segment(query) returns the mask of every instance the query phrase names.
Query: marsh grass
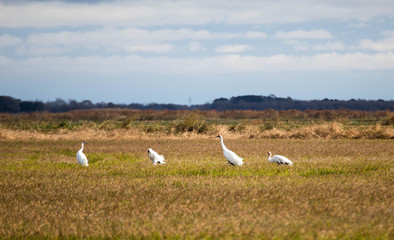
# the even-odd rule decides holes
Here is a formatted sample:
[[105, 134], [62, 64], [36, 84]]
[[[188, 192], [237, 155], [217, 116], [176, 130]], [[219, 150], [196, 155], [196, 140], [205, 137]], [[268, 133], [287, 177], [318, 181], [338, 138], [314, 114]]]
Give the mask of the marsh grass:
[[[393, 239], [393, 202], [394, 144], [392, 140], [359, 140], [235, 139], [225, 139], [226, 146], [244, 158], [245, 164], [241, 167], [231, 167], [224, 160], [218, 139], [198, 139], [182, 138], [119, 140], [114, 139], [98, 140], [91, 138], [84, 150], [89, 160], [89, 167], [78, 166], [74, 155], [80, 147], [80, 140], [0, 140], [0, 159], [0, 226], [0, 238], [70, 239], [79, 238], [102, 239], [216, 239], [221, 238], [260, 239]], [[267, 150], [289, 157], [294, 163], [294, 167], [282, 166], [268, 163], [266, 156]], [[165, 156], [167, 165], [153, 166], [146, 155], [147, 147], [152, 147]]]

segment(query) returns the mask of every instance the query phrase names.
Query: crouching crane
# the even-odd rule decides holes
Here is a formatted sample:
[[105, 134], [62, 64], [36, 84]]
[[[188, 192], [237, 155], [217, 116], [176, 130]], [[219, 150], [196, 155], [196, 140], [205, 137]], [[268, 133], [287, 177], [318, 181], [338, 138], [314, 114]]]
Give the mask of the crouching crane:
[[291, 161], [287, 158], [283, 156], [279, 155], [276, 155], [272, 156], [272, 153], [270, 151], [266, 153], [269, 155], [268, 160], [270, 162], [279, 164], [288, 165], [292, 166], [293, 165], [292, 161]]
[[158, 164], [156, 163], [162, 164], [166, 164], [165, 160], [163, 155], [160, 155], [152, 149], [150, 147], [147, 152], [148, 152], [148, 156], [154, 165]]

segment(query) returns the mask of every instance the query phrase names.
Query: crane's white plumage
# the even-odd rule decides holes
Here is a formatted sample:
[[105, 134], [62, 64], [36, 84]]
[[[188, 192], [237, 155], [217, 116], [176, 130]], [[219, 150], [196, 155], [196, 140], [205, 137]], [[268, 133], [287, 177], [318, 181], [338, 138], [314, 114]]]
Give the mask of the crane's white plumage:
[[221, 144], [223, 151], [224, 156], [226, 160], [227, 160], [230, 165], [237, 165], [242, 166], [243, 162], [243, 159], [238, 156], [232, 151], [226, 148], [225, 144], [224, 146], [223, 137], [220, 135], [216, 136], [219, 137], [221, 140]]
[[287, 158], [283, 156], [279, 155], [274, 155], [273, 157], [271, 152], [266, 153], [269, 155], [268, 160], [270, 162], [280, 164], [288, 165], [292, 166], [293, 165], [292, 161], [291, 161]]
[[157, 163], [162, 164], [166, 164], [165, 160], [163, 155], [160, 155], [152, 149], [150, 147], [148, 150], [148, 155], [153, 164], [156, 165]]
[[86, 156], [82, 151], [83, 151], [84, 145], [87, 142], [83, 141], [82, 144], [82, 145], [81, 149], [77, 152], [76, 157], [78, 161], [79, 164], [83, 166], [88, 166], [88, 160]]

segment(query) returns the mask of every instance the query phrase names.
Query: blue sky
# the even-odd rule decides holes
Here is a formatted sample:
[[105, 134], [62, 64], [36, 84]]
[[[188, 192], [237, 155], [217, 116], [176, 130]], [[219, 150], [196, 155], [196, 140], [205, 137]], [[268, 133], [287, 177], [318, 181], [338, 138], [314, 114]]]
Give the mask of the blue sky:
[[53, 100], [57, 98], [125, 103], [149, 103], [153, 102], [187, 104], [190, 96], [194, 105], [209, 102], [216, 98], [251, 94], [262, 95], [274, 94], [281, 97], [291, 97], [297, 99], [321, 99], [325, 98], [346, 99], [394, 99], [394, 1], [390, 0], [319, 0], [291, 0], [267, 1], [263, 0], [173, 1], [28, 1], [22, 0], [0, 1], [0, 95], [8, 95], [26, 100]]

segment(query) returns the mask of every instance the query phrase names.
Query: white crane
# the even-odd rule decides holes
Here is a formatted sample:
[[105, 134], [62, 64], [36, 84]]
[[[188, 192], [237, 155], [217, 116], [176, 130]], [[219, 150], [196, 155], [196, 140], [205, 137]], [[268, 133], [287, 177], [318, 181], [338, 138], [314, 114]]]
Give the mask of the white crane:
[[152, 149], [150, 147], [148, 150], [148, 155], [153, 164], [156, 165], [157, 163], [162, 164], [166, 164], [165, 160], [163, 155], [160, 155]]
[[226, 148], [225, 144], [224, 146], [223, 137], [220, 135], [219, 135], [215, 137], [219, 137], [221, 139], [221, 143], [223, 151], [223, 155], [230, 165], [235, 165], [242, 166], [243, 162], [243, 158], [240, 158], [237, 154]]
[[83, 140], [81, 149], [77, 152], [76, 157], [78, 161], [79, 164], [83, 166], [89, 166], [88, 164], [88, 160], [85, 154], [82, 152], [84, 147], [84, 143], [85, 144], [87, 143], [84, 141]]
[[285, 157], [280, 155], [276, 155], [272, 156], [272, 153], [270, 151], [266, 153], [269, 155], [268, 160], [270, 162], [280, 164], [288, 165], [292, 166], [293, 165], [292, 161]]

